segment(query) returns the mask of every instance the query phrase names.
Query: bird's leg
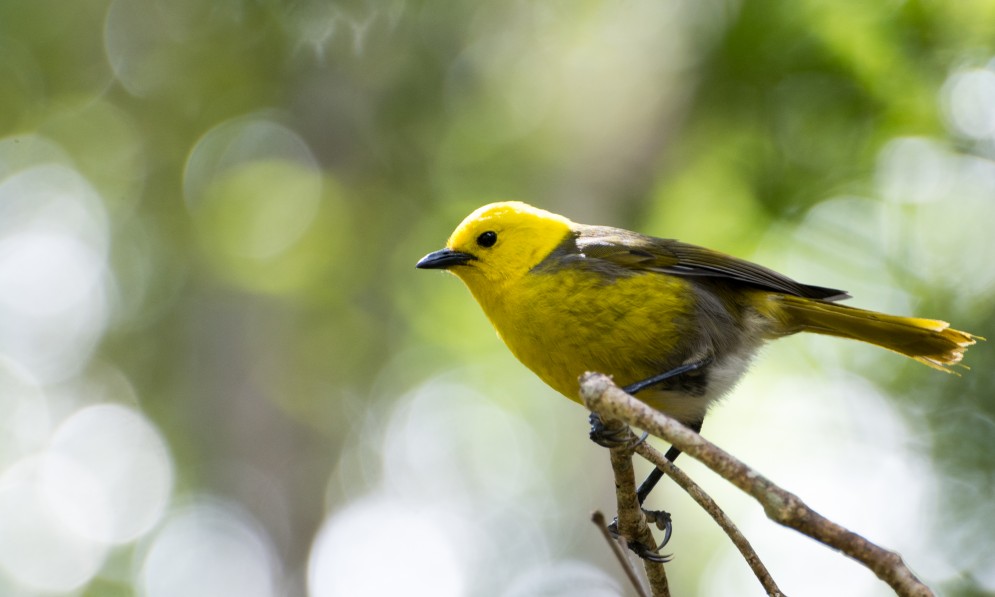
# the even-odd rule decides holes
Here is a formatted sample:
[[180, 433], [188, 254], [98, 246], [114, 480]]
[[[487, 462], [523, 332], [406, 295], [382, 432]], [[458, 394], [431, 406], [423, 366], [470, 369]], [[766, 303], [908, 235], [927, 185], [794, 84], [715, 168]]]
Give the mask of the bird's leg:
[[[659, 530], [664, 530], [664, 538], [654, 551], [640, 544], [632, 543], [628, 547], [640, 557], [651, 561], [666, 562], [670, 558], [661, 555], [657, 552], [668, 543], [672, 534], [672, 521], [671, 516], [668, 512], [661, 510], [648, 510], [644, 508], [643, 512], [648, 522], [656, 525]], [[640, 485], [637, 491], [638, 503], [642, 506], [649, 494], [663, 476], [663, 471], [658, 468], [654, 468]], [[664, 456], [668, 461], [673, 462], [683, 452], [678, 448], [672, 445]], [[613, 536], [618, 537], [617, 516], [607, 528]], [[700, 432], [703, 421], [697, 421], [687, 426], [696, 432]]]
[[[672, 534], [672, 522], [670, 514], [665, 511], [643, 510], [648, 522], [655, 524], [658, 528], [664, 531], [664, 538], [655, 550], [651, 550], [639, 544], [629, 544], [630, 549], [640, 557], [651, 561], [666, 562], [668, 558], [659, 554], [659, 550], [668, 543]], [[711, 356], [699, 361], [688, 363], [623, 388], [625, 392], [631, 395], [668, 379], [703, 368], [712, 362]], [[592, 413], [591, 418], [592, 427], [591, 439], [600, 445], [607, 447], [617, 446], [630, 441], [627, 433], [623, 436], [624, 427], [617, 429], [607, 429], [596, 414]], [[644, 503], [649, 494], [661, 479], [664, 473], [660, 468], [654, 468], [638, 488], [637, 495], [640, 506]], [[673, 462], [682, 452], [679, 448], [672, 446], [664, 456], [668, 461]], [[704, 420], [700, 420], [687, 425], [696, 432], [700, 432]], [[618, 535], [617, 518], [607, 527], [614, 536]], [[645, 439], [646, 433], [636, 444]]]
[[[644, 503], [649, 494], [654, 488], [664, 474], [662, 470], [658, 468], [654, 468], [640, 486], [637, 491], [637, 495], [640, 505]], [[670, 462], [674, 462], [682, 452], [678, 447], [671, 446], [665, 454], [665, 458]], [[704, 420], [702, 420], [688, 424], [688, 428], [699, 434]]]
[[[598, 414], [591, 413], [589, 419], [591, 424], [590, 439], [597, 444], [607, 448], [619, 447], [631, 443], [630, 437], [625, 426], [609, 427], [605, 425]], [[642, 390], [666, 380], [680, 375], [701, 369], [711, 363], [712, 359], [710, 356], [698, 361], [684, 364], [662, 373], [627, 386], [621, 389], [632, 396]], [[659, 479], [655, 479], [646, 489], [647, 494]], [[644, 434], [632, 447], [645, 440], [648, 434]], [[640, 504], [645, 499], [645, 495], [641, 494]]]
[[[632, 395], [646, 388], [676, 376], [704, 368], [712, 362], [712, 357], [708, 356], [700, 360], [685, 364], [660, 374], [622, 388], [627, 393]], [[649, 494], [663, 476], [663, 471], [655, 467], [637, 490], [637, 495], [641, 506]], [[668, 461], [674, 462], [681, 453], [680, 449], [672, 446], [664, 456]], [[699, 433], [702, 427], [703, 419], [689, 423], [688, 427]]]
[[703, 368], [712, 363], [712, 356], [707, 356], [700, 360], [684, 364], [657, 375], [621, 388], [628, 394], [633, 395], [646, 388], [676, 376]]

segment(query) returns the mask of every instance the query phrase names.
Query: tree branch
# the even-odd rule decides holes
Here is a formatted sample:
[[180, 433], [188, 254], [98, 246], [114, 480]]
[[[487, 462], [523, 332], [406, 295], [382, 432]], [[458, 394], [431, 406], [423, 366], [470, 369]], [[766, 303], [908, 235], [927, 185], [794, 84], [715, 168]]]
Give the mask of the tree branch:
[[619, 540], [613, 538], [608, 528], [604, 514], [599, 510], [592, 513], [592, 522], [598, 527], [613, 553], [616, 557], [622, 567], [624, 572], [636, 591], [639, 597], [649, 597], [645, 590], [625, 548], [620, 545]]
[[[636, 491], [634, 470], [631, 459], [633, 449], [624, 445], [609, 449], [615, 481], [618, 518], [617, 527], [620, 535], [630, 541], [637, 542], [652, 551], [657, 545], [641, 508]], [[656, 597], [670, 597], [669, 586], [662, 562], [643, 560], [644, 567], [652, 595]], [[607, 428], [627, 428], [617, 420], [603, 422]]]
[[902, 597], [930, 597], [934, 594], [907, 567], [899, 554], [882, 548], [818, 514], [793, 494], [782, 489], [728, 453], [711, 443], [670, 417], [653, 409], [622, 391], [605, 374], [587, 373], [581, 377], [581, 396], [586, 406], [605, 420], [619, 421], [645, 430], [679, 448], [760, 502], [767, 516], [778, 523], [798, 531], [854, 559], [872, 571]]
[[784, 593], [779, 588], [749, 542], [732, 521], [710, 496], [705, 492], [679, 468], [665, 458], [663, 454], [643, 441], [635, 450], [638, 454], [664, 471], [666, 475], [674, 481], [692, 497], [716, 522], [720, 526], [740, 552], [769, 596], [776, 597], [783, 597]]

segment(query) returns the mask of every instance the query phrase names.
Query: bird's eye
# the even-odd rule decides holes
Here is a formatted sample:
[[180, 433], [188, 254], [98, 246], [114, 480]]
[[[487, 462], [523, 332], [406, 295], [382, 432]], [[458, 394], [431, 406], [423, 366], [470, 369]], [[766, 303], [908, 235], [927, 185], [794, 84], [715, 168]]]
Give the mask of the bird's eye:
[[485, 231], [478, 236], [476, 240], [477, 244], [482, 247], [486, 248], [491, 247], [495, 244], [497, 240], [497, 236], [496, 232], [492, 231]]

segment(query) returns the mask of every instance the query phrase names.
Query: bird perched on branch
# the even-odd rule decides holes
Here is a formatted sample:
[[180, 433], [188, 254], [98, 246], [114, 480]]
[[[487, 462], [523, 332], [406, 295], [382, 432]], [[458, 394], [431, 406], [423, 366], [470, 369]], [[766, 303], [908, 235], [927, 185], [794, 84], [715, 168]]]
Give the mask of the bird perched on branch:
[[[515, 356], [552, 388], [578, 402], [578, 376], [589, 370], [608, 374], [642, 401], [699, 431], [708, 407], [734, 386], [763, 342], [804, 331], [859, 340], [896, 352], [948, 373], [977, 338], [938, 320], [895, 316], [841, 305], [837, 302], [850, 296], [844, 291], [799, 283], [768, 268], [705, 248], [610, 227], [584, 225], [520, 202], [503, 202], [483, 206], [462, 220], [443, 249], [428, 254], [416, 264], [419, 269], [447, 269], [465, 283], [499, 334]], [[641, 502], [656, 481], [648, 480], [640, 490]], [[667, 456], [675, 459], [680, 452], [672, 449]]]

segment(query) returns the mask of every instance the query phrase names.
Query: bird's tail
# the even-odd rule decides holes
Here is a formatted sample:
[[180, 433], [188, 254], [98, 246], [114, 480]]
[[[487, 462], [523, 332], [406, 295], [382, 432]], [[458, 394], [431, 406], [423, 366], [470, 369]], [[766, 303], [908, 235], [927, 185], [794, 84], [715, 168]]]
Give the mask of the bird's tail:
[[959, 363], [968, 347], [974, 344], [980, 337], [950, 328], [947, 322], [936, 320], [896, 316], [845, 306], [830, 302], [787, 295], [771, 295], [775, 305], [773, 316], [782, 323], [787, 333], [804, 331], [864, 341], [899, 353], [939, 370], [953, 372], [949, 366]]

